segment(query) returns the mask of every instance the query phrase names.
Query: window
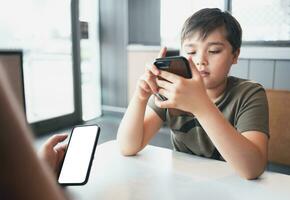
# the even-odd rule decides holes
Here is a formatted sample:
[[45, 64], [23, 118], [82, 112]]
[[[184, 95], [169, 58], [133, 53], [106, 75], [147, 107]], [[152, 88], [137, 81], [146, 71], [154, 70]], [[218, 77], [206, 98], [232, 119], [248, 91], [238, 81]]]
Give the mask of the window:
[[[243, 30], [243, 44], [251, 45], [270, 46], [278, 46], [285, 47], [290, 46], [290, 0], [268, 0], [260, 1], [244, 0], [246, 1], [222, 0], [215, 1], [209, 0], [204, 1], [202, 0], [182, 0], [178, 1], [170, 0], [161, 0], [161, 44], [169, 47], [176, 48], [180, 48], [180, 36], [181, 28], [186, 18], [193, 14], [195, 12], [203, 8], [211, 8], [216, 7], [231, 12], [234, 17], [240, 22]], [[278, 53], [286, 54], [284, 50]]]
[[243, 29], [243, 41], [290, 41], [290, 0], [275, 0], [253, 1], [248, 1], [232, 1], [232, 13], [237, 19], [240, 23]]
[[[0, 43], [1, 48], [12, 49], [10, 48], [23, 49], [23, 67], [25, 91], [26, 110], [28, 122], [32, 123], [72, 113], [74, 112], [73, 84], [72, 61], [71, 23], [70, 9], [70, 0], [65, 0], [60, 2], [56, 0], [29, 0], [25, 1], [15, 0], [1, 2], [0, 21], [1, 32]], [[19, 17], [15, 17], [16, 13]]]
[[[80, 1], [70, 0], [64, 0], [60, 1], [56, 0], [9, 0], [11, 1], [0, 0], [1, 5], [0, 10], [0, 49], [9, 50], [18, 49], [23, 51], [23, 68], [25, 92], [26, 111], [27, 119], [37, 133], [50, 131], [69, 126], [79, 123], [83, 119], [90, 119], [98, 116], [101, 112], [99, 74], [100, 67], [99, 62], [98, 35], [98, 17], [98, 1], [82, 1], [79, 10], [77, 3]], [[88, 39], [80, 39], [79, 34], [79, 20], [78, 15], [80, 10], [80, 19], [88, 22], [90, 26]]]
[[179, 48], [180, 44], [180, 34], [182, 26], [186, 19], [190, 16], [195, 12], [203, 8], [212, 8], [216, 7], [224, 10], [225, 5], [224, 4], [224, 0], [181, 0], [177, 1], [175, 0], [161, 0], [161, 43], [163, 45], [165, 45], [170, 48]]

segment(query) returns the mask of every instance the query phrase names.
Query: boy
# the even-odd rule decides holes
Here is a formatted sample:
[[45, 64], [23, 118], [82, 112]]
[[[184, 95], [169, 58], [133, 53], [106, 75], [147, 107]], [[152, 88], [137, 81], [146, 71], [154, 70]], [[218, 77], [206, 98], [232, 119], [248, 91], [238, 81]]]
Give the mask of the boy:
[[[227, 161], [239, 175], [247, 179], [254, 179], [263, 173], [267, 162], [268, 124], [268, 106], [265, 91], [261, 85], [245, 80], [228, 76], [231, 65], [237, 63], [240, 51], [242, 30], [235, 18], [228, 13], [217, 9], [202, 9], [187, 19], [183, 27], [181, 35], [181, 49], [182, 55], [187, 57], [190, 64], [193, 78], [185, 79], [174, 74], [159, 70], [153, 65], [146, 68], [145, 73], [140, 79], [138, 86], [119, 127], [117, 139], [123, 155], [134, 155], [143, 149], [154, 135], [158, 132], [164, 121], [167, 121], [171, 130], [171, 139], [175, 150], [191, 154]], [[155, 92], [164, 96], [169, 100], [161, 101], [154, 97]], [[185, 114], [176, 115], [172, 109], [182, 110]], [[167, 49], [163, 48], [160, 53], [159, 57], [164, 57]], [[157, 79], [158, 75], [166, 80]]]

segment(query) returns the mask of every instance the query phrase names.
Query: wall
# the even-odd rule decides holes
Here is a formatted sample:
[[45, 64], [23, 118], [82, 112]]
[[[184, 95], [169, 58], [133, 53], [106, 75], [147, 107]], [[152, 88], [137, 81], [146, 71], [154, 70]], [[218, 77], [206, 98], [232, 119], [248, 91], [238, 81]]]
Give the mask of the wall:
[[155, 45], [160, 45], [160, 0], [129, 0], [128, 3], [129, 8], [128, 13], [129, 26], [128, 24], [129, 31], [129, 43], [132, 44]]
[[257, 59], [239, 59], [238, 64], [232, 66], [230, 74], [236, 76], [253, 80], [262, 84], [266, 88], [273, 89], [290, 90], [290, 81], [289, 77], [290, 71], [290, 60], [279, 60]]

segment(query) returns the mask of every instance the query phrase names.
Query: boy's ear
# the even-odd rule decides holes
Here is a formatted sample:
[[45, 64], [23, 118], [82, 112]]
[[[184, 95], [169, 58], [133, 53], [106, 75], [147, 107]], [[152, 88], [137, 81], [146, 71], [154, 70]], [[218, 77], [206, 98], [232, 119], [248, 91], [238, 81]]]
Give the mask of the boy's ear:
[[233, 60], [233, 64], [237, 64], [238, 59], [240, 52], [240, 48], [238, 49], [233, 53], [234, 55]]

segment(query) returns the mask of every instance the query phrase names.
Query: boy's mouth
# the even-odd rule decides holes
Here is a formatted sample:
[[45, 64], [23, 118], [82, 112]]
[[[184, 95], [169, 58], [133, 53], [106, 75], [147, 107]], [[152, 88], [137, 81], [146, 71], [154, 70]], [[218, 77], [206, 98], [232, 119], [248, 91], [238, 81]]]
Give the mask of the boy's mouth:
[[200, 71], [199, 72], [202, 77], [206, 77], [209, 76], [210, 73], [204, 70]]

